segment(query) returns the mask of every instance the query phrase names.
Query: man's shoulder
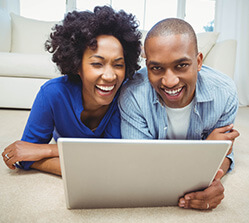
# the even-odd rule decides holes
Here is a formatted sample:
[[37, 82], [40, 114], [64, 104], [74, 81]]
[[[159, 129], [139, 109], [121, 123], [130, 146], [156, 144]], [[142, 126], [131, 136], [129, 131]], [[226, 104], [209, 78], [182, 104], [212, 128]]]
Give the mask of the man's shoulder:
[[219, 71], [207, 66], [203, 65], [201, 70], [199, 73], [202, 80], [202, 83], [206, 85], [210, 88], [214, 88], [225, 89], [229, 88], [230, 89], [234, 89], [235, 91], [235, 84], [232, 78], [225, 74]]
[[144, 87], [146, 86], [150, 86], [150, 83], [148, 77], [147, 70], [146, 68], [142, 68], [134, 74], [133, 79], [127, 81], [122, 87], [122, 88], [121, 92], [123, 93], [129, 91], [136, 92], [142, 90], [140, 89], [148, 89], [148, 87], [146, 88]]
[[197, 88], [199, 89], [199, 92], [203, 92], [202, 94], [206, 95], [210, 95], [206, 97], [210, 97], [214, 98], [217, 97], [218, 94], [222, 97], [224, 98], [237, 95], [237, 91], [235, 83], [232, 78], [225, 74], [221, 72], [209, 67], [204, 65], [199, 73], [197, 84]]
[[204, 65], [198, 75], [198, 78], [196, 88], [196, 96], [197, 102], [208, 102], [212, 101], [219, 104], [216, 105], [220, 107], [221, 107], [226, 105], [228, 101], [233, 101], [234, 104], [236, 104], [238, 100], [236, 86], [233, 80], [229, 76], [211, 68]]
[[[134, 74], [133, 79], [129, 80], [122, 86], [119, 98], [119, 102], [124, 103], [130, 103], [132, 99], [133, 100], [137, 101], [139, 104], [143, 102], [145, 104], [151, 102], [149, 101], [153, 101], [156, 96], [153, 88], [150, 83], [148, 77], [147, 70], [146, 68], [142, 68]], [[145, 96], [147, 100], [145, 102]]]

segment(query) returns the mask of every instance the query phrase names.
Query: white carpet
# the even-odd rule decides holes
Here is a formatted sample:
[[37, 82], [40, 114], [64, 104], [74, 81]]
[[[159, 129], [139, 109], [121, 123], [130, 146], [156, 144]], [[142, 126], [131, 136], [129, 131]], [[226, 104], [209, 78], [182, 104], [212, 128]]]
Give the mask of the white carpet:
[[[221, 204], [215, 209], [211, 211], [207, 211], [187, 210], [176, 207], [144, 208], [116, 209], [82, 210], [68, 210], [66, 209], [62, 179], [59, 177], [39, 172], [34, 170], [30, 171], [17, 170], [13, 171], [9, 170], [1, 160], [0, 163], [0, 222], [10, 222], [14, 223], [31, 222], [98, 222], [118, 223], [121, 222], [137, 222], [141, 223], [146, 222], [167, 222], [171, 223], [182, 222], [186, 223], [193, 222], [207, 222], [245, 223], [249, 222], [249, 122], [249, 107], [240, 108], [234, 127], [240, 131], [240, 137], [236, 140], [234, 148], [236, 166], [233, 172], [223, 178], [225, 190], [225, 197]], [[5, 147], [15, 140], [20, 139], [29, 111], [0, 109], [0, 146], [1, 154]]]

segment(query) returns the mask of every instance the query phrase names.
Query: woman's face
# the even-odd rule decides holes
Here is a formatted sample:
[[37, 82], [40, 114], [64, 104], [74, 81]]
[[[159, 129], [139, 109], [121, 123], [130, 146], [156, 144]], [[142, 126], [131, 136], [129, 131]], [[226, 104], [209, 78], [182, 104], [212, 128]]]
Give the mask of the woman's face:
[[94, 51], [88, 47], [85, 51], [82, 58], [82, 66], [80, 67], [79, 74], [82, 80], [83, 86], [83, 104], [85, 109], [95, 110], [102, 106], [108, 105], [112, 102], [115, 95], [122, 83], [125, 77], [125, 63], [123, 51], [123, 48], [121, 44], [118, 39], [113, 36], [109, 35], [101, 35], [96, 38], [97, 40], [97, 47]]

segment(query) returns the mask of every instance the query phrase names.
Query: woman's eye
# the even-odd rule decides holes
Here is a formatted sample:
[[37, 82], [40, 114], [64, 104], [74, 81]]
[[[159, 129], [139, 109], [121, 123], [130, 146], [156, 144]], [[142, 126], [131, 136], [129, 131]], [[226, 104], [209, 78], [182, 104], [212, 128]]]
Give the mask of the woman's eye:
[[102, 64], [100, 63], [91, 63], [92, 66], [97, 67], [102, 67]]
[[125, 66], [122, 64], [115, 64], [115, 67], [118, 68], [123, 68]]

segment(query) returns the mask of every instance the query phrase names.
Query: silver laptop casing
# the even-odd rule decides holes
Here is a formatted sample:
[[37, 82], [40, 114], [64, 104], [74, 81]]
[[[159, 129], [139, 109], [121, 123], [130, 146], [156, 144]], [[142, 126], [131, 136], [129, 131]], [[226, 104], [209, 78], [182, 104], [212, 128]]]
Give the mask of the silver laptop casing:
[[223, 161], [231, 145], [231, 141], [207, 140], [139, 140], [113, 139], [97, 139], [59, 138], [58, 142], [59, 154], [67, 208], [71, 209], [78, 208], [114, 208], [137, 207], [147, 207], [177, 205], [179, 198], [192, 191], [202, 190], [210, 185]]

